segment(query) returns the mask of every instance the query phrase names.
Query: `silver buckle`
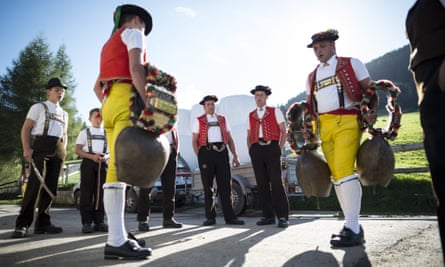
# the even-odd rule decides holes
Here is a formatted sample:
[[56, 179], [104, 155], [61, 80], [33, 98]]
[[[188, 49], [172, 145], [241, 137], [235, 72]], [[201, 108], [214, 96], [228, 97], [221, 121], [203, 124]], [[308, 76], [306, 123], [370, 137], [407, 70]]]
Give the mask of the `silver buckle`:
[[259, 145], [264, 146], [269, 145], [271, 142], [271, 140], [267, 141], [268, 142], [264, 142], [260, 140], [259, 139], [259, 143], [258, 141]]
[[212, 149], [216, 151], [216, 152], [220, 152], [224, 151], [226, 147], [225, 144], [222, 144], [221, 148], [219, 148], [215, 145], [212, 145]]

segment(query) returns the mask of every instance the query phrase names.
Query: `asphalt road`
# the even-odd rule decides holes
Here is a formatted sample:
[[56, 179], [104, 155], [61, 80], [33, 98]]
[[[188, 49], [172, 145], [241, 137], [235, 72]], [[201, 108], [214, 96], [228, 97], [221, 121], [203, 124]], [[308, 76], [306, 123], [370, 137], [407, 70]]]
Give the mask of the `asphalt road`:
[[0, 205], [0, 266], [142, 266], [268, 266], [434, 266], [443, 266], [436, 216], [396, 216], [392, 217], [370, 216], [360, 218], [365, 232], [366, 245], [342, 249], [331, 249], [329, 243], [331, 234], [338, 231], [342, 226], [342, 221], [335, 217], [333, 212], [306, 212], [292, 211], [289, 228], [281, 229], [273, 225], [257, 227], [258, 212], [249, 212], [241, 218], [247, 222], [244, 226], [226, 226], [221, 216], [217, 217], [217, 225], [208, 227], [200, 226], [204, 219], [203, 208], [186, 209], [177, 211], [176, 218], [185, 225], [180, 229], [162, 229], [162, 213], [152, 213], [150, 222], [151, 232], [137, 233], [136, 214], [126, 214], [126, 223], [128, 230], [135, 232], [138, 238], [144, 238], [153, 250], [153, 254], [149, 259], [134, 261], [104, 260], [103, 255], [106, 233], [81, 234], [79, 211], [74, 208], [52, 208], [51, 213], [53, 223], [64, 227], [64, 233], [55, 235], [34, 235], [21, 239], [10, 238], [19, 207], [14, 205]]

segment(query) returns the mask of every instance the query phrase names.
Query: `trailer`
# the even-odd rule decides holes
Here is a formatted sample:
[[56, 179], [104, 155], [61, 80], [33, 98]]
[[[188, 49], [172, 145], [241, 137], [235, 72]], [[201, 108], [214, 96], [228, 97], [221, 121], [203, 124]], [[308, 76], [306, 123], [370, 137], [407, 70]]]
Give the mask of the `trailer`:
[[[232, 204], [236, 215], [239, 216], [249, 207], [251, 207], [254, 202], [255, 197], [257, 197], [257, 185], [253, 169], [251, 163], [247, 163], [231, 169], [232, 187]], [[282, 182], [288, 197], [298, 196], [302, 196], [304, 195], [298, 182], [298, 179], [296, 175], [296, 165], [297, 157], [284, 157], [281, 159], [282, 163]], [[191, 192], [195, 198], [200, 198], [203, 194], [203, 187], [199, 170], [197, 170], [192, 173], [192, 185]], [[216, 203], [219, 199], [215, 195]], [[216, 188], [216, 181], [215, 186]]]

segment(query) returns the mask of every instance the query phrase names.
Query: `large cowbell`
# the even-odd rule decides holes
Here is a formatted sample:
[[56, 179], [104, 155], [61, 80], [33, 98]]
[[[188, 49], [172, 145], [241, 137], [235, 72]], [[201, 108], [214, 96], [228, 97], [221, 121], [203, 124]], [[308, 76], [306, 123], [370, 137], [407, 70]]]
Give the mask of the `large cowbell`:
[[329, 197], [331, 190], [332, 184], [330, 180], [330, 176], [331, 174], [327, 163], [322, 154], [314, 150], [310, 151], [303, 151], [300, 155], [297, 160], [296, 167], [296, 172], [299, 184], [305, 196], [309, 197], [313, 196], [318, 197]]
[[142, 129], [134, 127], [126, 127], [119, 135], [116, 141], [115, 148], [115, 163], [117, 172], [118, 180], [132, 185], [147, 188], [152, 186], [160, 176], [167, 163], [170, 152], [170, 146], [167, 138], [163, 135], [154, 135]]
[[357, 170], [361, 183], [366, 186], [375, 185], [380, 185], [386, 187], [388, 186], [393, 175], [395, 165], [395, 161], [393, 152], [387, 141], [380, 136], [376, 135], [363, 142], [359, 149], [357, 156]]

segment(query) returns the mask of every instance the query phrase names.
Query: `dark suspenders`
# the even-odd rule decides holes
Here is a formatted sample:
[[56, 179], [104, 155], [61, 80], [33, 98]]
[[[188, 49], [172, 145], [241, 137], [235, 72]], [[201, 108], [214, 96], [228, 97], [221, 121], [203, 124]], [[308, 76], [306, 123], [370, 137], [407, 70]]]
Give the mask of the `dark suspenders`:
[[104, 131], [104, 135], [91, 135], [90, 127], [86, 129], [87, 137], [88, 152], [92, 154], [94, 153], [92, 149], [92, 141], [93, 139], [100, 140], [104, 140], [103, 154], [104, 153], [106, 153], [107, 147], [107, 142], [105, 130]]
[[46, 136], [48, 135], [49, 125], [49, 121], [51, 120], [55, 120], [60, 122], [63, 124], [65, 124], [65, 113], [63, 113], [63, 119], [61, 120], [57, 118], [57, 117], [50, 113], [47, 105], [43, 102], [40, 103], [44, 106], [45, 112], [45, 117], [44, 128], [42, 136]]

